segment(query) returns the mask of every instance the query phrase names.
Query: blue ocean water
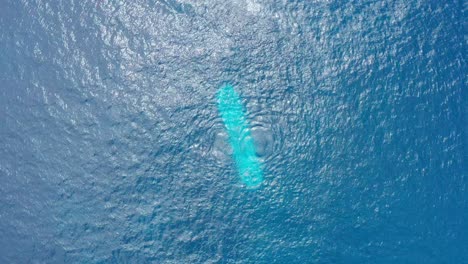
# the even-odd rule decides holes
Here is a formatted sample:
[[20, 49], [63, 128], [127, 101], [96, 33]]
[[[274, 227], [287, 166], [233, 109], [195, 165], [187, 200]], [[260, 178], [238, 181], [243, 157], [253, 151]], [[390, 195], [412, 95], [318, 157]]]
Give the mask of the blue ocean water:
[[[138, 0], [132, 1], [100, 0], [88, 1], [2, 0], [0, 6], [0, 263], [468, 263], [467, 123], [466, 8], [465, 1], [399, 0], [375, 0], [345, 1], [323, 0], [300, 1], [288, 0]], [[216, 92], [225, 81], [233, 84], [243, 99], [264, 175], [263, 185], [254, 190], [246, 189], [239, 181], [223, 124], [216, 107]]]

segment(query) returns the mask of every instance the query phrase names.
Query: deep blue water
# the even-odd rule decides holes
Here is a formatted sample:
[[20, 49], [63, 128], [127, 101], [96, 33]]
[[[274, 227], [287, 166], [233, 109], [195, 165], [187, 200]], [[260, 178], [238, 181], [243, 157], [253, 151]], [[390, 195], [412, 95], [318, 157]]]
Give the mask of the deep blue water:
[[[183, 0], [89, 1], [1, 0], [0, 5], [0, 263], [468, 263], [468, 161], [466, 1], [422, 0], [297, 1], [289, 0]], [[243, 99], [264, 174], [264, 183], [252, 191], [240, 184], [223, 124], [217, 112], [215, 94], [225, 81], [233, 84]]]

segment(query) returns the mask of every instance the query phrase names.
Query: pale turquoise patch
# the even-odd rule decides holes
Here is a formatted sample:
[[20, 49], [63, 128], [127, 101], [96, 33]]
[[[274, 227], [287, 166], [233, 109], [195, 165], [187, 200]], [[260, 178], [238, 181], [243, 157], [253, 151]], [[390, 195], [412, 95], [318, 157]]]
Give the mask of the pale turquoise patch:
[[263, 180], [263, 175], [260, 162], [256, 154], [254, 141], [251, 135], [249, 124], [245, 116], [245, 114], [241, 100], [238, 94], [232, 85], [223, 85], [220, 89], [217, 95], [218, 106], [218, 110], [226, 128], [229, 137], [229, 141], [232, 148], [234, 158], [240, 178], [246, 186], [254, 188], [259, 186]]

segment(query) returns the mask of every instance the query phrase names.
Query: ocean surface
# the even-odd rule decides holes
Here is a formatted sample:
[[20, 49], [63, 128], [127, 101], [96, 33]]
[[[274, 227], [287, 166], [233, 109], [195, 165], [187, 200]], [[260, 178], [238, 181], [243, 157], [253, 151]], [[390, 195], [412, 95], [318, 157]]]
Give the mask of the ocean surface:
[[[127, 0], [0, 0], [0, 263], [288, 263], [468, 263], [468, 159], [467, 2], [459, 0], [306, 0]], [[224, 84], [233, 85], [240, 96], [263, 174], [263, 182], [257, 188], [246, 188], [240, 179], [224, 124], [217, 109], [216, 94]]]

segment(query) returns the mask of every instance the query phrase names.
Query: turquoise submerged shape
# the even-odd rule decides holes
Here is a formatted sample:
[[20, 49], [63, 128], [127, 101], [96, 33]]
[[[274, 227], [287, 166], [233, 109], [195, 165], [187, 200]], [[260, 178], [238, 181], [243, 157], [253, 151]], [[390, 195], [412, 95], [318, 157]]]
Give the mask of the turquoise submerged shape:
[[223, 85], [220, 89], [217, 95], [218, 110], [226, 128], [229, 137], [229, 141], [232, 148], [234, 158], [241, 181], [249, 188], [256, 188], [262, 183], [263, 179], [262, 170], [255, 150], [255, 146], [245, 114], [241, 100], [238, 94], [232, 85]]

